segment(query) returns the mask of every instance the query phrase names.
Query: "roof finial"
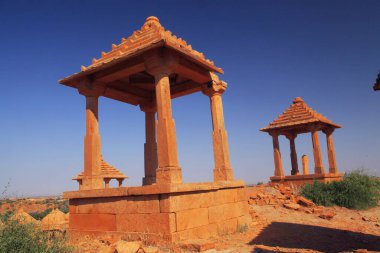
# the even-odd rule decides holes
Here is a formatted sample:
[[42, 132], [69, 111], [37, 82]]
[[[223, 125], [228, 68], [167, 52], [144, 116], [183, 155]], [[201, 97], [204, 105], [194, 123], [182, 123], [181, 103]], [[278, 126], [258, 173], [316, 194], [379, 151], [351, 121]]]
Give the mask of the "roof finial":
[[158, 18], [154, 16], [151, 16], [147, 18], [145, 24], [153, 24], [160, 25], [159, 20]]
[[297, 97], [293, 100], [293, 104], [304, 103], [303, 99], [301, 97]]

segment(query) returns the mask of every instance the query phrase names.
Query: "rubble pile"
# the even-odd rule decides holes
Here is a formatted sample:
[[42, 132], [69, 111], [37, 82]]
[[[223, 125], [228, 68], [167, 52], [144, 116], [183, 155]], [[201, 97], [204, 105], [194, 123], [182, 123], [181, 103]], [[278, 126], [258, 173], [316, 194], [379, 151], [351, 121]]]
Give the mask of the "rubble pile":
[[293, 210], [310, 214], [317, 214], [320, 218], [329, 220], [333, 218], [336, 214], [332, 211], [325, 208], [321, 206], [318, 206], [312, 201], [296, 194], [296, 191], [290, 187], [280, 184], [276, 184], [274, 185], [261, 185], [253, 187], [248, 188], [248, 192], [249, 196], [248, 203], [251, 205], [257, 205], [261, 206], [266, 205], [271, 205], [275, 207], [283, 207], [287, 209]]

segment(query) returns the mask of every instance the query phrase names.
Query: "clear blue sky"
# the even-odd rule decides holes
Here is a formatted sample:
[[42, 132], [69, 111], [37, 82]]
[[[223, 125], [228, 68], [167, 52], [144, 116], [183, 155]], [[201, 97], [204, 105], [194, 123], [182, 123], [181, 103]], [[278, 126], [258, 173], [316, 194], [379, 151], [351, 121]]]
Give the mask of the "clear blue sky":
[[[70, 179], [83, 169], [83, 140], [85, 129], [85, 100], [76, 90], [58, 84], [58, 80], [80, 70], [81, 65], [89, 65], [92, 57], [99, 57], [102, 50], [109, 51], [112, 45], [141, 27], [147, 17], [153, 15], [159, 18], [163, 26], [184, 39], [225, 70], [225, 75], [221, 77], [230, 85], [223, 98], [232, 164], [236, 177], [250, 183], [265, 181], [274, 173], [271, 136], [259, 131], [287, 108], [295, 97], [300, 96], [313, 108], [344, 127], [334, 133], [337, 162], [341, 171], [363, 168], [379, 175], [380, 125], [379, 109], [380, 95], [371, 89], [380, 66], [380, 1], [155, 1], [0, 1], [0, 84], [1, 88], [0, 113], [0, 189], [11, 179], [9, 192], [18, 195], [60, 193], [66, 190], [77, 189], [77, 184]], [[100, 102], [100, 128], [104, 158], [129, 176], [128, 185], [140, 185], [143, 171], [144, 114], [136, 107], [101, 97]], [[212, 179], [213, 161], [209, 101], [203, 94], [196, 94], [173, 100], [173, 112], [176, 123], [180, 165], [186, 182], [208, 181]], [[312, 162], [311, 136], [305, 133], [296, 139], [297, 155], [308, 154]], [[280, 138], [284, 168], [290, 173], [289, 145], [288, 140]], [[320, 134], [324, 163], [327, 168], [327, 158], [324, 135]]]

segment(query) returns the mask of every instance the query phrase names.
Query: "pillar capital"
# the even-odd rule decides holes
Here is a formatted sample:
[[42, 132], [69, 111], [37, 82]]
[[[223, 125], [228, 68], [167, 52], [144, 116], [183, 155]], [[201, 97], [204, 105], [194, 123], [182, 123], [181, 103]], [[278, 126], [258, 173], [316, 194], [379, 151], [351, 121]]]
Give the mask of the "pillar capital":
[[202, 85], [202, 92], [206, 95], [210, 97], [211, 97], [215, 95], [220, 95], [224, 93], [227, 88], [227, 83], [223, 81], [219, 81], [212, 80], [211, 82]]
[[144, 112], [155, 112], [157, 111], [157, 107], [155, 103], [153, 104], [141, 104], [140, 106], [140, 110]]
[[273, 137], [277, 137], [281, 134], [277, 131], [272, 131], [267, 133], [269, 134], [269, 135]]
[[105, 87], [98, 84], [93, 83], [90, 79], [87, 78], [80, 80], [77, 86], [78, 92], [82, 95], [86, 96], [87, 97], [98, 97], [103, 95], [105, 91]]
[[179, 57], [171, 52], [166, 50], [162, 50], [164, 51], [156, 51], [144, 55], [144, 60], [145, 68], [147, 72], [155, 77], [155, 79], [160, 79], [165, 76], [169, 76], [170, 74], [175, 72], [179, 64]]
[[327, 127], [323, 129], [322, 128], [322, 132], [326, 134], [327, 135], [331, 135], [334, 131], [335, 129], [332, 127]]
[[292, 140], [294, 140], [297, 136], [297, 134], [295, 133], [286, 133], [285, 135], [287, 139]]

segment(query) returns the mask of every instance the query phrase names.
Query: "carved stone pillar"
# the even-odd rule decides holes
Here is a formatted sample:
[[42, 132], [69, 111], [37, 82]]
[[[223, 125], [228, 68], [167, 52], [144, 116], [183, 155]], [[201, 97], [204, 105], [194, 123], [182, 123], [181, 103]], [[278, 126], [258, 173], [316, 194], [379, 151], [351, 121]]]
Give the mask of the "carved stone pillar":
[[335, 174], [339, 172], [338, 171], [336, 163], [335, 152], [334, 147], [333, 138], [332, 134], [334, 130], [334, 128], [327, 128], [322, 131], [326, 134], [327, 149], [328, 155], [329, 169], [329, 173]]
[[172, 117], [171, 101], [169, 77], [169, 72], [162, 71], [155, 74], [156, 90], [157, 120], [157, 138], [158, 160], [158, 168], [156, 172], [156, 179], [157, 183], [182, 183], [182, 173], [178, 163], [177, 149], [176, 136], [175, 123]]
[[324, 170], [323, 166], [322, 157], [318, 136], [318, 132], [314, 130], [311, 133], [312, 137], [313, 151], [315, 168], [314, 170], [315, 174], [324, 174]]
[[86, 134], [84, 138], [84, 177], [82, 181], [82, 185], [81, 189], [99, 189], [103, 188], [103, 180], [100, 176], [101, 168], [101, 145], [99, 132], [98, 127], [98, 96], [86, 96]]
[[214, 181], [229, 181], [234, 180], [233, 170], [231, 166], [230, 161], [227, 132], [225, 128], [224, 121], [223, 107], [222, 100], [222, 96], [221, 96], [227, 87], [226, 83], [215, 79], [212, 83], [203, 86], [203, 93], [210, 97], [210, 104], [211, 110], [213, 131], [212, 134], [213, 143], [214, 159], [215, 166], [214, 171]]
[[141, 110], [145, 112], [145, 132], [146, 140], [144, 146], [144, 165], [145, 175], [143, 179], [143, 185], [150, 185], [156, 183], [156, 170], [158, 167], [157, 149], [156, 134], [155, 116], [156, 110], [155, 106], [148, 106], [144, 105], [140, 106]]
[[298, 163], [296, 150], [295, 145], [295, 139], [297, 135], [295, 134], [290, 134], [286, 136], [289, 140], [290, 142], [290, 153], [292, 169], [291, 171], [291, 175], [295, 175], [299, 174]]
[[282, 163], [280, 148], [279, 144], [278, 135], [277, 133], [270, 133], [271, 137], [272, 135], [273, 142], [274, 160], [275, 168], [274, 175], [278, 177], [284, 177], [284, 175]]

